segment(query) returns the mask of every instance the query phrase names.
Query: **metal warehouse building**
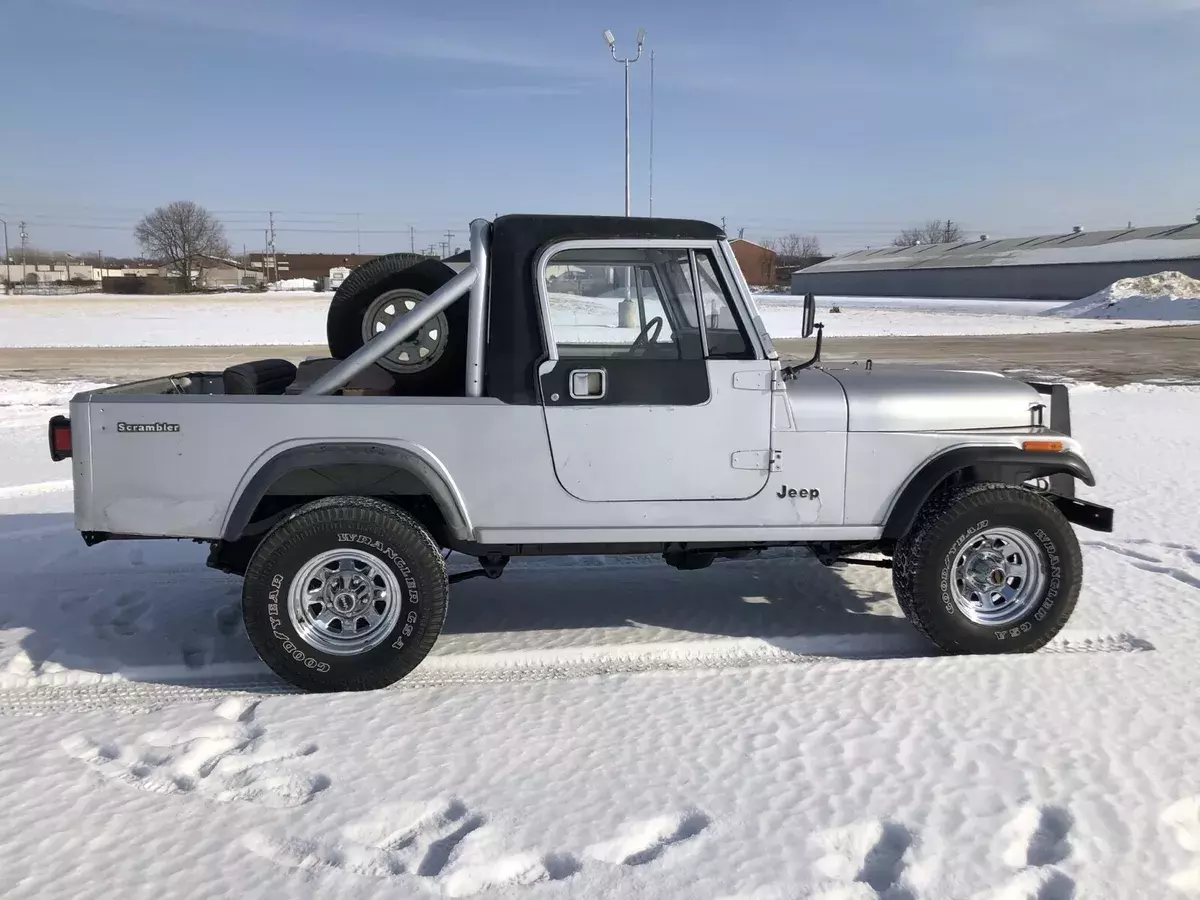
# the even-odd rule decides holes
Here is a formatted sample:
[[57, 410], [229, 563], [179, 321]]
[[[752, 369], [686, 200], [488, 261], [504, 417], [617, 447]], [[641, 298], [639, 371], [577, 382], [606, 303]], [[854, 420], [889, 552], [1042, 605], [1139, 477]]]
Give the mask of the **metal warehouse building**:
[[1080, 230], [1058, 235], [926, 245], [903, 248], [891, 247], [853, 252], [796, 272], [791, 281], [792, 293], [840, 296], [1007, 298], [1072, 301], [1094, 294], [1120, 279], [1176, 270], [1200, 279], [1200, 222], [1184, 225], [1090, 232]]

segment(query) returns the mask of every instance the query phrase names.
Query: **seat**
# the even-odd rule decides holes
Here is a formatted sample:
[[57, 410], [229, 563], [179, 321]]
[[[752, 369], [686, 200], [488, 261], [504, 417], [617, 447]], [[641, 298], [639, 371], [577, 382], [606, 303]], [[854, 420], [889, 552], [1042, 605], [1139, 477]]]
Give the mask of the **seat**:
[[224, 393], [228, 395], [282, 395], [297, 375], [297, 366], [287, 360], [279, 359], [262, 359], [248, 362], [226, 368], [222, 374]]

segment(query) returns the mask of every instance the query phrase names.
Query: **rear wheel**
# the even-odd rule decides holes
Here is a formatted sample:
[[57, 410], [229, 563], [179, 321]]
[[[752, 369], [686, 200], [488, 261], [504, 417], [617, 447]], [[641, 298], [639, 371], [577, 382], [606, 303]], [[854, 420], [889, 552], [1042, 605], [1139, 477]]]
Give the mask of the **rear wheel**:
[[273, 529], [256, 551], [247, 570], [243, 590], [243, 615], [248, 635], [260, 657], [282, 678], [307, 691], [369, 690], [384, 687], [404, 677], [424, 659], [438, 637], [445, 615], [448, 587], [443, 556], [425, 529], [412, 516], [389, 504], [368, 498], [344, 497], [320, 500], [301, 508]]
[[[337, 290], [331, 302], [327, 318], [327, 338], [331, 352], [336, 358], [345, 358], [376, 337], [396, 319], [419, 306], [430, 295], [453, 278], [455, 272], [439, 260], [428, 260], [411, 266], [407, 255], [393, 254], [375, 259], [356, 268]], [[468, 304], [459, 300], [422, 326], [420, 330], [381, 359], [378, 364], [395, 376], [397, 393], [436, 395], [461, 393], [465, 380], [466, 340]]]
[[898, 601], [912, 625], [945, 651], [956, 653], [1008, 653], [1036, 651], [1053, 638], [1065, 625], [1077, 602], [1082, 576], [1082, 560], [1078, 541], [1069, 523], [1049, 501], [1031, 490], [1007, 485], [985, 484], [958, 489], [932, 499], [895, 551], [893, 578]]

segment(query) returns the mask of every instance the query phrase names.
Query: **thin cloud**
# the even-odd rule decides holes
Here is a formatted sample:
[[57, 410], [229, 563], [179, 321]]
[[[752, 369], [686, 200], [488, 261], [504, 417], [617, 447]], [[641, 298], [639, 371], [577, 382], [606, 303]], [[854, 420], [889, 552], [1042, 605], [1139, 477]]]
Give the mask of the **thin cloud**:
[[452, 89], [452, 93], [465, 96], [488, 97], [537, 97], [576, 96], [582, 94], [586, 89], [586, 85], [551, 85], [499, 85], [472, 87], [461, 87]]
[[221, 0], [207, 0], [202, 4], [178, 4], [152, 0], [57, 0], [63, 4], [111, 15], [157, 21], [165, 24], [254, 36], [380, 57], [449, 62], [483, 66], [497, 66], [532, 71], [579, 72], [581, 67], [569, 59], [557, 58], [531, 46], [526, 46], [505, 36], [472, 33], [454, 22], [427, 20], [408, 13], [366, 17], [331, 6], [323, 11], [280, 0], [250, 4]]

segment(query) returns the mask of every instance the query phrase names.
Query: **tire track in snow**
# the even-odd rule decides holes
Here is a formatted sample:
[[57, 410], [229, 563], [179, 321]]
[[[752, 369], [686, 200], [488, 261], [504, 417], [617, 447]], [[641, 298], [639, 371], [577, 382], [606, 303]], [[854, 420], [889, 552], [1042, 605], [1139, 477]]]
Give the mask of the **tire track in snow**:
[[[862, 635], [765, 639], [737, 638], [538, 650], [520, 650], [489, 653], [430, 655], [415, 672], [386, 690], [402, 691], [460, 685], [502, 684], [677, 671], [722, 670], [784, 665], [800, 666], [853, 665], [860, 661], [935, 656], [929, 649], [913, 653], [911, 641], [903, 640], [908, 653], [885, 652], [882, 643], [867, 644]], [[0, 690], [0, 716], [37, 715], [58, 711], [75, 712], [104, 709], [133, 712], [150, 711], [168, 706], [213, 701], [229, 693], [262, 696], [301, 693], [273, 676], [264, 665], [232, 664], [225, 671], [177, 669], [141, 673], [130, 671], [117, 675], [83, 672], [58, 673], [28, 685]], [[1147, 641], [1131, 634], [1064, 633], [1039, 651], [1038, 655], [1147, 652], [1155, 648]], [[855, 657], [848, 652], [854, 641], [870, 650]]]
[[70, 490], [73, 486], [71, 479], [59, 480], [19, 485], [0, 487], [0, 500], [4, 500], [35, 496], [62, 491]]

